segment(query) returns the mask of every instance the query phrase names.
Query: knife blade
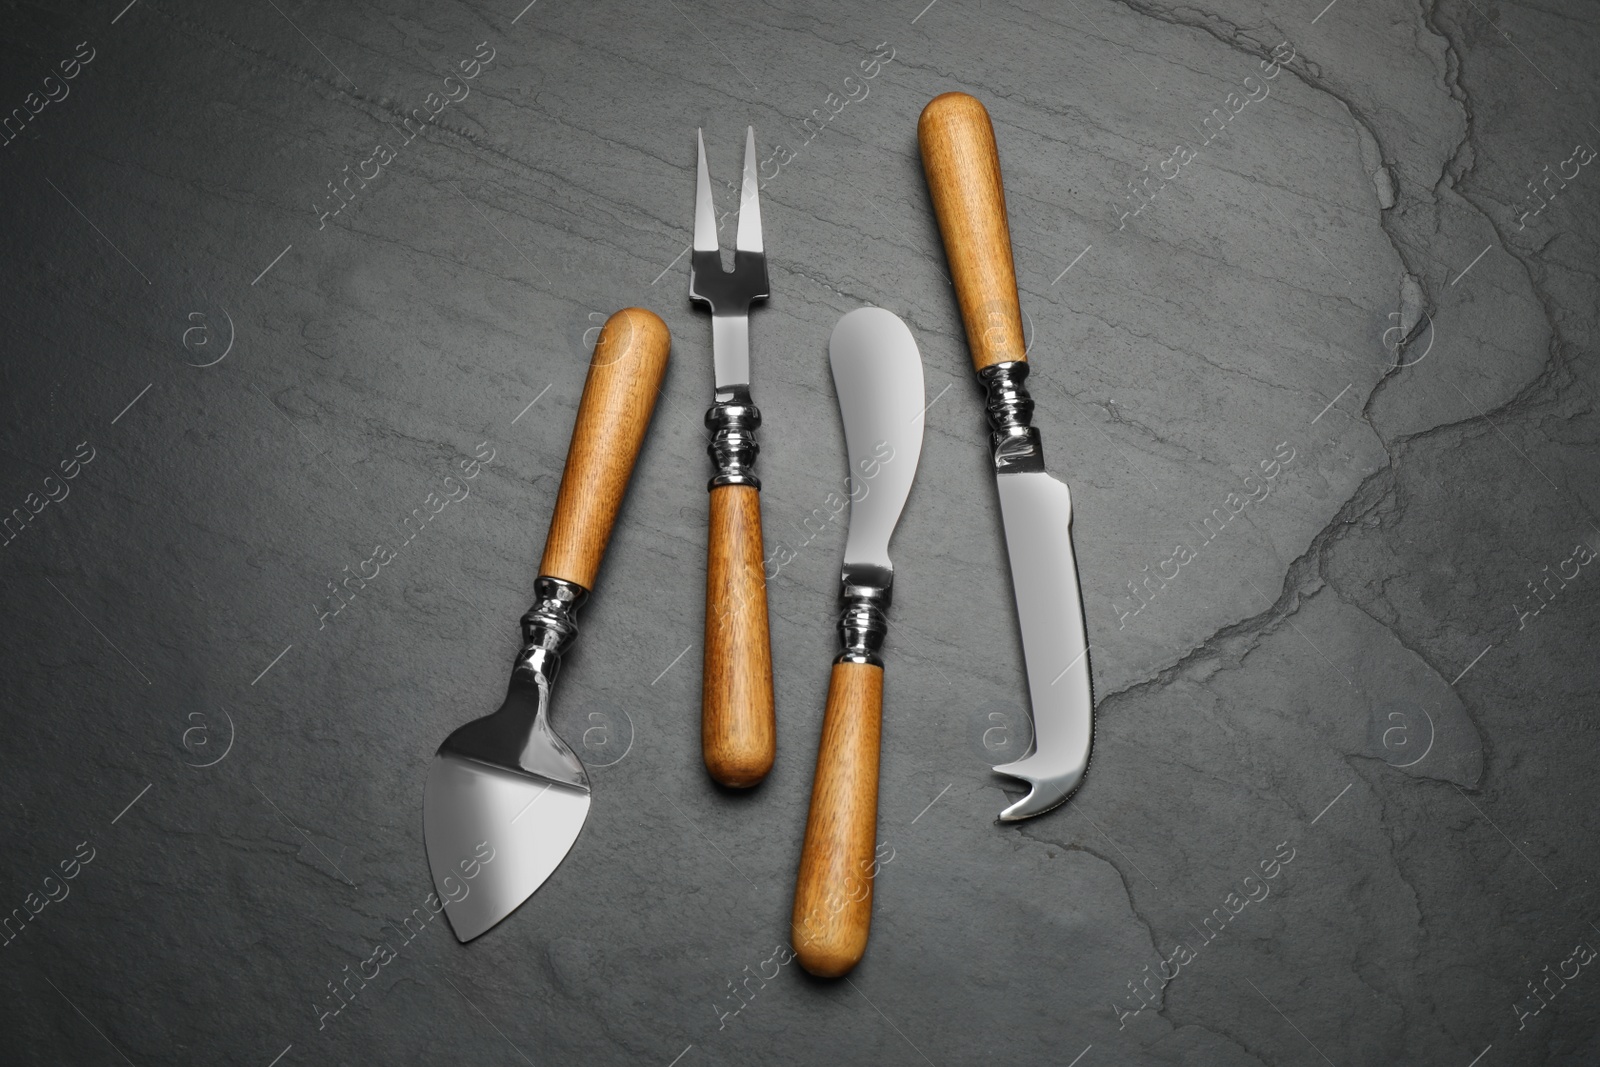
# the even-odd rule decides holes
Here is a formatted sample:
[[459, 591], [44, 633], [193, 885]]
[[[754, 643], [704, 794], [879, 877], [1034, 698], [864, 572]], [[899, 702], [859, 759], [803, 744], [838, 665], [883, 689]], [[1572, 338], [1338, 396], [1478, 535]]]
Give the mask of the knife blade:
[[590, 593], [657, 397], [671, 342], [665, 323], [648, 310], [629, 307], [609, 317], [596, 342], [536, 583], [536, 603], [522, 619], [524, 647], [516, 659], [504, 704], [495, 712], [458, 728], [441, 745], [429, 769], [424, 798], [424, 836], [431, 875], [453, 932], [462, 943], [481, 935], [522, 904], [557, 868], [579, 836], [591, 805], [590, 785], [581, 761], [550, 726], [548, 717], [553, 684], [564, 652], [577, 633], [576, 613]]
[[1024, 384], [1028, 370], [1003, 187], [993, 128], [985, 107], [970, 95], [954, 92], [938, 96], [923, 109], [918, 128], [920, 149], [977, 376], [986, 389], [992, 451], [1014, 595], [1022, 635], [1033, 726], [1033, 746], [1028, 756], [993, 770], [1028, 782], [1029, 792], [1000, 812], [1001, 821], [1014, 821], [1040, 814], [1064, 802], [1084, 779], [1093, 741], [1093, 702], [1088, 643], [1076, 562], [1070, 535], [1072, 508], [1069, 487], [1045, 469], [1039, 432], [1030, 425], [1034, 404]]
[[841, 585], [841, 650], [833, 664], [791, 920], [792, 945], [803, 967], [815, 976], [838, 977], [853, 968], [865, 952], [871, 919], [884, 670], [880, 650], [885, 635], [894, 573], [887, 547], [910, 491], [923, 444], [923, 367], [914, 338], [898, 316], [870, 306], [846, 314], [835, 327], [830, 342], [830, 360], [844, 426], [851, 478], [849, 523]]

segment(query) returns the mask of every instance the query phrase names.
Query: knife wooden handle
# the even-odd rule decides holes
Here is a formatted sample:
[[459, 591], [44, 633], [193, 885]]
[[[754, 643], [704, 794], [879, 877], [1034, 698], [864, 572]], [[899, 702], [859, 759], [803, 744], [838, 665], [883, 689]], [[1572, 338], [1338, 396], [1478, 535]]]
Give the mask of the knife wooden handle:
[[980, 371], [996, 363], [1025, 360], [1025, 347], [1005, 200], [993, 127], [985, 107], [971, 95], [951, 91], [934, 98], [920, 114], [918, 133], [923, 165], [956, 290], [975, 368]]
[[725, 786], [743, 788], [755, 785], [769, 773], [775, 758], [775, 719], [759, 488], [750, 484], [717, 485], [710, 490], [710, 529], [706, 591], [706, 619], [703, 670], [702, 731], [704, 763], [713, 779]]
[[879, 770], [883, 668], [870, 663], [842, 662], [833, 666], [792, 915], [791, 938], [797, 958], [810, 974], [837, 978], [852, 969], [865, 952], [871, 920]]
[[670, 334], [664, 322], [649, 310], [628, 307], [611, 315], [599, 333], [580, 403], [562, 479], [540, 567], [541, 575], [562, 579], [591, 590], [657, 397], [670, 350]]

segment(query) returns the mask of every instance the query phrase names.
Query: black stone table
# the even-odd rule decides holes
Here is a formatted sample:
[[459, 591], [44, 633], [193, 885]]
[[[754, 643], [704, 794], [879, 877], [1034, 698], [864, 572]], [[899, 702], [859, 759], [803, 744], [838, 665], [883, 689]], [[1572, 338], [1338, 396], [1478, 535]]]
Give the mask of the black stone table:
[[[0, 73], [0, 319], [4, 319], [0, 803], [0, 1059], [16, 1064], [1176, 1064], [1592, 1064], [1600, 1060], [1594, 780], [1600, 613], [1596, 345], [1600, 10], [1577, 0], [1205, 0], [717, 4], [98, 0], [4, 5]], [[565, 864], [514, 917], [465, 948], [430, 914], [420, 815], [424, 768], [441, 738], [501, 697], [598, 323], [629, 304], [654, 309], [674, 331], [674, 357], [626, 506], [560, 688], [555, 725], [591, 766], [596, 800]], [[1088, 783], [1068, 806], [1016, 826], [996, 823], [1008, 785], [988, 770], [1027, 749], [1026, 694], [982, 413], [915, 146], [921, 106], [950, 88], [978, 95], [998, 129], [1041, 429], [1052, 468], [1072, 484], [1099, 715]], [[845, 461], [825, 344], [837, 317], [866, 303], [895, 310], [917, 335], [927, 370], [926, 446], [895, 548], [874, 931], [866, 959], [846, 981], [813, 981], [787, 958], [788, 913], [834, 636]], [[752, 325], [779, 723], [777, 769], [744, 796], [713, 787], [698, 756], [711, 331], [686, 300], [696, 127], [703, 127], [726, 210], [747, 123], [758, 135], [772, 295]]]

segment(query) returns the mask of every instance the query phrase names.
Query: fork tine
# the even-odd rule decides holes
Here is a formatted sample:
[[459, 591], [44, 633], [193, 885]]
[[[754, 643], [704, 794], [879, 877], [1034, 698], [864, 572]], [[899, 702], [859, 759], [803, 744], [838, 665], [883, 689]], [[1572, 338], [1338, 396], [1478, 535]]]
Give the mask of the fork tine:
[[744, 160], [742, 190], [735, 250], [760, 253], [764, 251], [763, 246], [759, 200], [759, 184], [753, 126], [748, 126]]
[[715, 214], [702, 131], [697, 129], [698, 154], [697, 191], [693, 248], [695, 252], [717, 251], [719, 247]]

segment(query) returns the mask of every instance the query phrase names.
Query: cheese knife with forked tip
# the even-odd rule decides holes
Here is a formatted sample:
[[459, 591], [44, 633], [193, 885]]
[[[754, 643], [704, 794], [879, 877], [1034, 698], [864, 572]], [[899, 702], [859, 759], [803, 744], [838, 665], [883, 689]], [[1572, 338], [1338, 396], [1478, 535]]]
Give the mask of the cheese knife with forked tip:
[[1030, 425], [1034, 404], [1023, 383], [1029, 372], [994, 128], [984, 106], [970, 95], [953, 91], [936, 97], [923, 109], [918, 128], [920, 149], [977, 376], [987, 390], [992, 449], [1014, 594], [1022, 636], [1035, 742], [1028, 756], [993, 769], [1029, 783], [1028, 793], [1001, 811], [1000, 820], [1014, 821], [1040, 814], [1064, 802], [1082, 781], [1089, 759], [1093, 734], [1093, 703], [1084, 613], [1070, 531], [1072, 508], [1068, 486], [1045, 470], [1039, 433]]
[[589, 780], [581, 761], [549, 725], [551, 690], [563, 653], [577, 632], [575, 616], [592, 587], [658, 394], [670, 347], [668, 327], [647, 309], [627, 308], [609, 317], [595, 346], [536, 583], [536, 604], [521, 618], [525, 645], [516, 659], [506, 698], [498, 711], [460, 727], [444, 741], [430, 767], [424, 795], [424, 837], [433, 880], [454, 933], [462, 943], [474, 939], [511, 913], [551, 875], [577, 839], [590, 808]]

